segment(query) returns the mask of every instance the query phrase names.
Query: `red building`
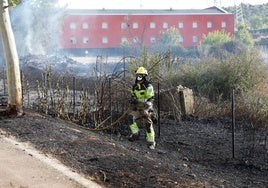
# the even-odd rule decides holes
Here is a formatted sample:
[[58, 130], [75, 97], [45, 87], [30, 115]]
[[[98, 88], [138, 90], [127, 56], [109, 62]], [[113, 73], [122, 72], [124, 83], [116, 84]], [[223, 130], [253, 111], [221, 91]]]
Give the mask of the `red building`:
[[167, 10], [149, 10], [145, 9], [133, 10], [113, 10], [109, 9], [97, 10], [69, 10], [63, 22], [62, 29], [61, 44], [63, 49], [67, 50], [78, 49], [82, 50], [99, 49], [114, 49], [119, 48], [122, 43], [126, 42], [130, 44], [141, 43], [151, 46], [155, 45], [161, 31], [164, 31], [171, 27], [175, 27], [179, 30], [180, 36], [180, 44], [185, 47], [193, 47], [198, 46], [202, 37], [212, 31], [219, 30], [224, 30], [228, 32], [232, 35], [234, 34], [234, 15], [218, 7], [211, 7], [206, 9], [187, 9], [175, 10], [171, 9]]

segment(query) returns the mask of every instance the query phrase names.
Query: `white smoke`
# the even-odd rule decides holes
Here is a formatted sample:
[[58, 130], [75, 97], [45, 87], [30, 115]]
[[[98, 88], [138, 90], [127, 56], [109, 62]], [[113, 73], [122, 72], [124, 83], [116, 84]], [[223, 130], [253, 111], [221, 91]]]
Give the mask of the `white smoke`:
[[56, 51], [59, 47], [59, 37], [61, 29], [61, 22], [64, 15], [65, 9], [58, 6], [58, 0], [48, 0], [44, 1], [40, 0], [24, 0], [17, 6], [10, 11], [12, 24], [17, 46], [17, 49], [20, 56], [24, 56], [29, 54], [36, 55], [42, 55], [51, 53]]

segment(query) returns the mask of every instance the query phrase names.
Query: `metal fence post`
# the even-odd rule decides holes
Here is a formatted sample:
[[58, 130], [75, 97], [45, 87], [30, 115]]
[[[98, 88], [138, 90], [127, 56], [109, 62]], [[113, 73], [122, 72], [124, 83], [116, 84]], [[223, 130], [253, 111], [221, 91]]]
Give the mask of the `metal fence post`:
[[158, 123], [157, 121], [158, 125], [158, 138], [160, 138], [161, 127], [159, 126], [161, 125], [160, 120], [160, 85], [158, 81], [157, 87], [158, 91], [157, 99], [158, 113], [157, 111], [158, 115]]
[[76, 79], [77, 78], [73, 77], [73, 114], [75, 118], [75, 113], [76, 99], [76, 95], [75, 97], [76, 93]]
[[232, 158], [235, 158], [235, 92], [233, 88], [232, 93]]

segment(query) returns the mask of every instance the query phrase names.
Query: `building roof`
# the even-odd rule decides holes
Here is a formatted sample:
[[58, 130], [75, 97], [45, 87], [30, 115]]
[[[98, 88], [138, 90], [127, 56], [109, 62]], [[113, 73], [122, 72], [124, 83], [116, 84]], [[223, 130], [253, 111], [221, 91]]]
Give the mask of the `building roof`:
[[122, 15], [130, 14], [133, 15], [137, 14], [138, 15], [168, 15], [177, 14], [175, 15], [181, 14], [185, 15], [196, 14], [232, 14], [221, 8], [213, 6], [205, 9], [156, 9], [70, 9], [66, 12], [69, 14], [74, 15]]

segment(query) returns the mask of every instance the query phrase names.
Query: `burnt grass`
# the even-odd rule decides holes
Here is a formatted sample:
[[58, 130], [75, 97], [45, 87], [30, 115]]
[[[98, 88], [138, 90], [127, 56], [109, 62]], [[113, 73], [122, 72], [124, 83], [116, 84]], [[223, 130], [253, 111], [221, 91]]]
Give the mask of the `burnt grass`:
[[159, 126], [155, 126], [157, 147], [154, 151], [147, 148], [143, 129], [141, 139], [135, 142], [128, 141], [127, 137], [123, 130], [128, 130], [127, 125], [119, 124], [109, 130], [101, 131], [92, 131], [71, 122], [38, 113], [33, 111], [25, 110], [25, 115], [21, 117], [9, 117], [2, 114], [0, 117], [0, 124], [1, 134], [8, 136], [13, 136], [22, 142], [30, 143], [37, 149], [44, 153], [57, 159], [75, 171], [95, 181], [104, 187], [225, 187], [267, 187], [268, 183], [268, 129], [255, 127], [242, 121], [237, 121], [235, 131], [235, 150], [233, 159], [232, 140], [232, 121], [228, 119], [205, 119], [191, 118], [185, 121], [167, 120], [161, 119], [159, 138]]

